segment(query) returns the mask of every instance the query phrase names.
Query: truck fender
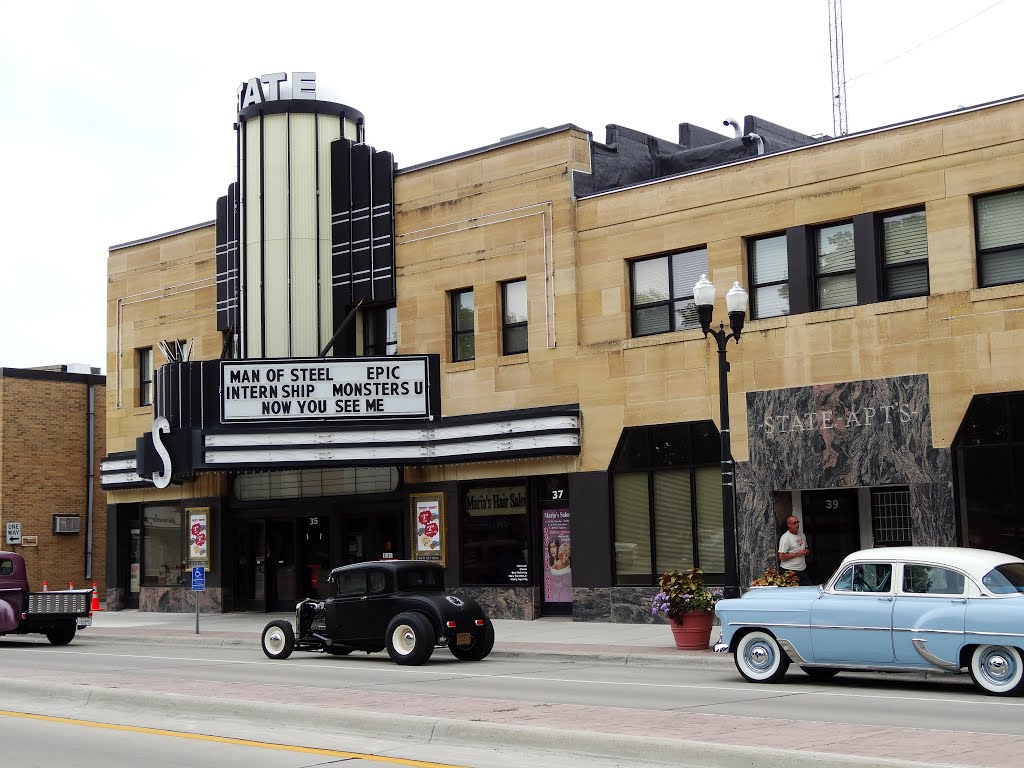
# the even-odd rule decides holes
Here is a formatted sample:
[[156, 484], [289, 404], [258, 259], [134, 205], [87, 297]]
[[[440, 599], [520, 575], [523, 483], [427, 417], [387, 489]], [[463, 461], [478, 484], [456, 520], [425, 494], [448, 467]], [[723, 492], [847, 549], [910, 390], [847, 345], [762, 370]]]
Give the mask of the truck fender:
[[16, 629], [19, 624], [19, 618], [11, 605], [8, 601], [0, 597], [0, 633], [10, 632]]

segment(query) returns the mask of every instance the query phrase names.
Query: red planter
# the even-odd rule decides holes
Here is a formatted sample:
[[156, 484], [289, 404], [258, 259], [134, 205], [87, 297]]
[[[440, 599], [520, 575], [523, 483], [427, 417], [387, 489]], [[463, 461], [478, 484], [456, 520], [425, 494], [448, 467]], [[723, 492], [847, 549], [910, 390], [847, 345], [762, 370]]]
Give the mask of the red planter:
[[709, 646], [714, 616], [714, 612], [697, 611], [699, 612], [686, 612], [681, 622], [671, 621], [670, 623], [676, 647], [685, 650], [707, 650]]

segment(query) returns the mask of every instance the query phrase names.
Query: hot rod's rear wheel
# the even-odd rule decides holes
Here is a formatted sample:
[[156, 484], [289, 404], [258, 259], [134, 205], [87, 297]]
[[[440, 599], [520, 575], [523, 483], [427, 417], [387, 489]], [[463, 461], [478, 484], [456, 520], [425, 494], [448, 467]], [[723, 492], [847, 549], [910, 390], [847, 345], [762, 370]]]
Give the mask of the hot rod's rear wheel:
[[77, 629], [76, 624], [68, 623], [56, 628], [52, 629], [45, 634], [52, 645], [61, 646], [69, 644], [75, 636]]
[[778, 682], [785, 674], [790, 664], [790, 660], [781, 649], [773, 635], [763, 631], [753, 631], [743, 636], [736, 645], [735, 663], [738, 670], [745, 679], [752, 682], [769, 683]]
[[449, 650], [457, 659], [465, 661], [479, 661], [487, 657], [493, 648], [495, 638], [493, 626], [489, 619], [484, 618], [484, 625], [481, 631], [474, 637], [471, 646], [458, 646], [456, 637], [450, 638], [448, 644]]
[[394, 662], [401, 665], [420, 665], [427, 661], [433, 652], [435, 640], [435, 634], [428, 620], [418, 613], [406, 612], [395, 617], [388, 626], [385, 638], [387, 651]]
[[286, 659], [291, 655], [295, 644], [294, 634], [291, 623], [285, 620], [275, 620], [267, 624], [262, 635], [262, 649], [267, 657], [273, 659]]
[[1003, 696], [1019, 694], [1024, 688], [1024, 665], [1020, 651], [1013, 646], [989, 645], [981, 645], [974, 650], [971, 657], [970, 670], [972, 678], [977, 687], [989, 694]]

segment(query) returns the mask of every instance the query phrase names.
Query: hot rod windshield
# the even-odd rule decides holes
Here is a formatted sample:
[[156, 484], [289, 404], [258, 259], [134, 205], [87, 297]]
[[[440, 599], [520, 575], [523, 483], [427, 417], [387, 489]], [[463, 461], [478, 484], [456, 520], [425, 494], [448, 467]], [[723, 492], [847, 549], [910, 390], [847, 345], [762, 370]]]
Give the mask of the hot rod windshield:
[[433, 568], [403, 570], [398, 573], [398, 585], [400, 591], [435, 591], [443, 588], [443, 571]]
[[995, 594], [1001, 594], [1024, 593], [1024, 563], [1018, 562], [1013, 562], [998, 566], [985, 575], [982, 580], [985, 587]]

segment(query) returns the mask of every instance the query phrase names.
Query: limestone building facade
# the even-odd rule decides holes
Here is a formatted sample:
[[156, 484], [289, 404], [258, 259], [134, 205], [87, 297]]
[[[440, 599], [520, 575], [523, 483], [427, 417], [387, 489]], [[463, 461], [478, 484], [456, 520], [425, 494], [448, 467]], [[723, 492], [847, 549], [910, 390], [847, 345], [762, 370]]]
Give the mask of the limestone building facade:
[[[1024, 317], [1024, 100], [1015, 98], [840, 138], [809, 137], [749, 115], [732, 137], [683, 123], [674, 142], [609, 125], [604, 144], [573, 124], [534, 132], [409, 168], [366, 143], [362, 115], [348, 106], [307, 99], [264, 99], [252, 88], [239, 104], [239, 174], [217, 206], [217, 220], [111, 247], [108, 262], [107, 490], [112, 602], [155, 610], [188, 610], [190, 564], [210, 568], [203, 604], [210, 610], [279, 610], [331, 590], [324, 576], [333, 565], [391, 555], [441, 560], [451, 587], [475, 595], [499, 618], [569, 613], [577, 620], [648, 621], [656, 577], [667, 569], [700, 566], [713, 584], [741, 588], [771, 563], [787, 515], [801, 517], [821, 579], [851, 550], [902, 543], [975, 546], [1024, 553]], [[718, 351], [697, 324], [692, 286], [703, 273], [718, 287], [713, 319], [728, 321], [723, 294], [738, 281], [751, 298], [740, 341], [726, 348], [736, 514], [723, 513]]]

